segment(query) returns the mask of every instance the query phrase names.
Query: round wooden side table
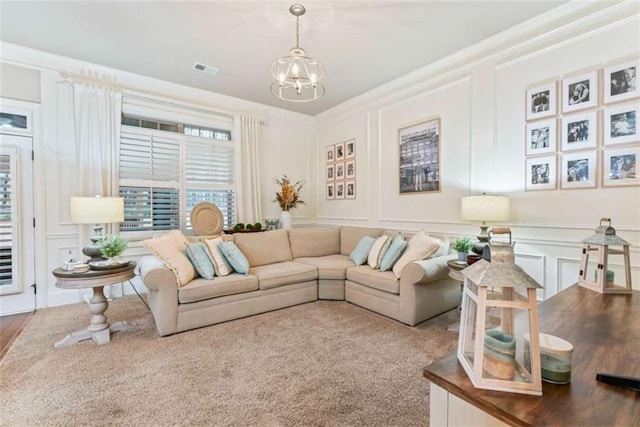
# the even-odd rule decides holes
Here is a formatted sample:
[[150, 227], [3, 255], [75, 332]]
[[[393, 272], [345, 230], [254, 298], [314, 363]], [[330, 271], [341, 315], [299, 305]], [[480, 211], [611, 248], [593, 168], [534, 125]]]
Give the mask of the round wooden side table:
[[120, 321], [113, 324], [109, 324], [104, 314], [108, 307], [108, 302], [104, 294], [104, 286], [110, 285], [127, 281], [135, 277], [134, 271], [136, 263], [132, 261], [126, 265], [117, 268], [100, 270], [92, 270], [82, 273], [78, 273], [57, 268], [52, 273], [57, 278], [56, 286], [65, 289], [74, 289], [93, 288], [93, 294], [89, 304], [89, 309], [92, 314], [89, 326], [82, 330], [70, 334], [54, 344], [54, 348], [62, 348], [84, 340], [91, 339], [98, 345], [109, 343], [111, 332], [123, 331], [135, 328], [135, 325]]

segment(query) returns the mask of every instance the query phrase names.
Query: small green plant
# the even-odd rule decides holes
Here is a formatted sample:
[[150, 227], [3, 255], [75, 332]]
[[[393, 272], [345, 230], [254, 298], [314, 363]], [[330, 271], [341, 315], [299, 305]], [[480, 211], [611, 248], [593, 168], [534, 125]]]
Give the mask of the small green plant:
[[472, 249], [474, 245], [469, 237], [464, 237], [455, 241], [452, 246], [455, 251], [459, 252], [467, 252]]
[[253, 224], [250, 223], [246, 225], [246, 230], [252, 230], [254, 229]]
[[263, 227], [261, 223], [256, 223], [253, 225], [253, 229], [256, 230], [262, 230]]
[[120, 237], [116, 235], [109, 235], [100, 240], [97, 244], [100, 249], [102, 256], [109, 258], [115, 257], [120, 255], [123, 251], [127, 249], [128, 245], [127, 241]]
[[238, 224], [234, 225], [233, 230], [237, 230], [236, 231], [240, 230], [244, 230], [245, 228], [245, 224], [243, 223], [236, 223]]

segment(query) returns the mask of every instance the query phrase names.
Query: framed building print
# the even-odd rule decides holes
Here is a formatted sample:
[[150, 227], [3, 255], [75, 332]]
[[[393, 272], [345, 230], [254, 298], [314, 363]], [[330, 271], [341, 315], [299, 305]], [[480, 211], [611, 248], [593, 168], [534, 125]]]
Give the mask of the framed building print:
[[566, 113], [589, 108], [597, 107], [598, 103], [598, 72], [594, 69], [593, 71], [573, 77], [563, 79], [562, 84], [562, 112]]
[[356, 164], [355, 160], [352, 160], [345, 162], [345, 178], [348, 179], [355, 179], [356, 175]]
[[440, 171], [440, 118], [434, 118], [398, 129], [399, 161], [399, 194], [406, 194], [432, 192], [441, 192]]
[[634, 186], [640, 185], [640, 180], [637, 174], [637, 162], [640, 157], [640, 147], [631, 147], [627, 148], [604, 149], [603, 154], [604, 160], [603, 187]]
[[345, 197], [345, 181], [335, 182], [335, 198], [338, 199], [344, 199]]
[[556, 155], [548, 155], [550, 156], [545, 156], [530, 158], [525, 160], [526, 176], [526, 181], [525, 188], [527, 191], [538, 190], [551, 190], [556, 189], [556, 184], [557, 180], [556, 173]]
[[629, 61], [609, 66], [604, 69], [604, 100], [605, 104], [631, 99], [640, 96], [640, 92], [638, 86], [638, 72], [640, 69], [640, 58]]
[[335, 145], [330, 145], [326, 147], [326, 163], [330, 163], [335, 161]]
[[346, 143], [343, 142], [335, 144], [335, 160], [336, 162], [343, 161], [345, 157], [345, 144]]
[[346, 150], [345, 154], [345, 158], [348, 159], [354, 159], [356, 156], [356, 148], [355, 139], [353, 139], [345, 142], [345, 150]]
[[526, 124], [526, 149], [525, 151], [527, 156], [550, 153], [555, 153], [556, 149], [556, 137], [557, 133], [556, 128], [556, 118], [533, 122]]
[[562, 189], [589, 188], [595, 188], [597, 184], [597, 154], [596, 150], [578, 152], [561, 155], [561, 178], [560, 180]]
[[526, 91], [526, 117], [527, 121], [557, 115], [557, 97], [556, 93], [557, 89], [557, 84], [555, 80], [531, 88]]
[[631, 103], [618, 104], [604, 109], [604, 145], [624, 144], [627, 143], [640, 142], [640, 135], [637, 121], [640, 110], [640, 102], [633, 102]]
[[586, 113], [580, 113], [562, 117], [561, 136], [562, 134], [562, 151], [590, 148], [595, 148], [597, 144], [597, 111], [593, 111]]
[[335, 166], [334, 164], [330, 164], [326, 166], [326, 179], [327, 181], [331, 181], [335, 180]]
[[331, 200], [335, 199], [335, 183], [331, 182], [326, 184], [326, 198], [327, 200]]
[[356, 182], [355, 180], [345, 181], [346, 190], [345, 197], [347, 199], [355, 199], [356, 197]]

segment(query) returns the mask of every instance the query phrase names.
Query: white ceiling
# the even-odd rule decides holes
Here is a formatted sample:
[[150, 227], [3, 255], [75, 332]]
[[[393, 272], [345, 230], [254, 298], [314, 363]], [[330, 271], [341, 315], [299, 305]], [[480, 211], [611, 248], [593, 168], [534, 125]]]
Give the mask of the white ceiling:
[[[310, 56], [320, 60], [327, 70], [323, 83], [328, 93], [318, 101], [303, 104], [289, 103], [274, 98], [269, 92], [271, 62], [286, 53], [295, 43], [295, 19], [287, 10], [294, 1], [181, 1], [177, 2], [145, 1], [116, 2], [112, 1], [0, 1], [0, 40], [7, 42], [198, 88], [313, 115], [509, 28], [560, 5], [566, 0], [542, 1], [375, 1], [305, 1], [307, 12], [300, 20], [301, 34], [300, 44]], [[221, 69], [214, 77], [191, 69], [196, 61]]]

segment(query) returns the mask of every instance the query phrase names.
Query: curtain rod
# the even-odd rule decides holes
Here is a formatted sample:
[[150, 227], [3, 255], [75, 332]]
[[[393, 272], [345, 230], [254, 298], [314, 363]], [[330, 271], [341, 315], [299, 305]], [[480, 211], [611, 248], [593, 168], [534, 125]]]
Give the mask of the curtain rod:
[[103, 79], [96, 77], [88, 76], [84, 75], [72, 74], [64, 72], [60, 72], [61, 77], [63, 78], [62, 82], [76, 83], [85, 83], [119, 90], [120, 91], [124, 90], [124, 85], [116, 82]]

